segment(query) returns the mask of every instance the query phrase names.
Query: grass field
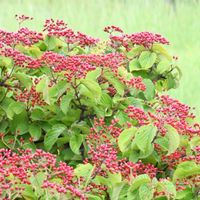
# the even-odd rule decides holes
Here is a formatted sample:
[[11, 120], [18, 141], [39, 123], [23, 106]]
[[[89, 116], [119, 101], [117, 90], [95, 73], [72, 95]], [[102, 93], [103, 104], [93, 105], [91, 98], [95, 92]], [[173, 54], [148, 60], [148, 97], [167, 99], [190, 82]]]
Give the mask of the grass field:
[[121, 27], [129, 33], [133, 32], [146, 31], [158, 32], [168, 38], [171, 43], [170, 51], [179, 57], [179, 64], [183, 74], [179, 89], [177, 90], [170, 91], [171, 95], [181, 100], [181, 101], [197, 108], [196, 112], [200, 114], [200, 28], [200, 4], [195, 4], [193, 0], [177, 0], [177, 8], [176, 12], [163, 0], [0, 0], [0, 27], [9, 30], [15, 30], [17, 27], [15, 23], [14, 16], [16, 14], [23, 14], [35, 17], [35, 23], [31, 22], [30, 27], [38, 30], [42, 29], [43, 21], [47, 18], [63, 19], [73, 28], [81, 31], [96, 37], [106, 37], [102, 30], [104, 26], [113, 24]]

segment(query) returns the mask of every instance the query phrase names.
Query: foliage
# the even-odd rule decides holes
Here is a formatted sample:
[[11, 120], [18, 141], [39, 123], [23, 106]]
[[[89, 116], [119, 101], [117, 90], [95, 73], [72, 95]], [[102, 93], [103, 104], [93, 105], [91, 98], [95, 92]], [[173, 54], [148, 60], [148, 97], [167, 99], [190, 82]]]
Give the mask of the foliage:
[[[200, 125], [196, 123], [189, 107], [170, 97], [162, 94], [162, 92], [177, 87], [181, 76], [180, 70], [176, 64], [176, 57], [172, 57], [163, 46], [170, 44], [162, 35], [146, 32], [131, 34], [126, 34], [119, 27], [109, 26], [103, 30], [110, 36], [106, 42], [72, 30], [61, 20], [46, 20], [43, 31], [39, 33], [22, 26], [24, 21], [33, 19], [25, 16], [15, 16], [19, 23], [19, 30], [15, 32], [0, 31], [0, 118], [2, 122], [0, 126], [1, 165], [0, 180], [1, 187], [0, 194], [5, 199], [92, 199], [96, 200], [107, 199], [115, 200], [119, 199], [194, 199], [199, 197], [199, 191], [200, 165], [199, 161], [200, 151]], [[23, 177], [19, 172], [23, 172]]]

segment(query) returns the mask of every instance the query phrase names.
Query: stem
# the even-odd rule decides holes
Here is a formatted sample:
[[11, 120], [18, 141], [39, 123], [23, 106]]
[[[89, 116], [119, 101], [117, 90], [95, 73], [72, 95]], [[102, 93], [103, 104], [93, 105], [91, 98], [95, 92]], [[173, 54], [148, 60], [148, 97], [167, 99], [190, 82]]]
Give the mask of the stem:
[[5, 81], [10, 78], [14, 70], [15, 65], [13, 63], [13, 66], [10, 72], [10, 73]]
[[76, 99], [78, 102], [80, 106], [82, 106], [79, 96], [77, 89], [78, 86], [74, 86], [72, 83], [72, 86], [75, 92]]
[[7, 89], [3, 97], [0, 102], [1, 104], [3, 102], [6, 97], [7, 93], [8, 93], [8, 89]]
[[77, 89], [79, 85], [79, 83], [77, 86], [76, 82], [76, 78], [74, 81], [74, 84], [71, 84], [75, 92], [75, 96], [77, 101], [78, 101], [79, 105], [78, 106], [74, 100], [73, 102], [81, 111], [80, 117], [79, 118], [79, 122], [83, 120], [85, 118], [84, 115], [84, 114], [87, 109], [87, 108], [84, 104], [83, 106], [79, 97], [79, 94]]
[[16, 144], [17, 138], [17, 134], [15, 134], [14, 141], [12, 148], [13, 149], [14, 149]]
[[57, 83], [57, 78], [55, 78], [55, 75], [54, 77], [52, 66], [48, 67], [50, 68], [50, 72], [54, 83]]
[[[92, 174], [96, 167], [95, 164], [93, 170], [92, 169], [87, 179], [84, 187], [84, 192], [91, 181], [94, 177], [93, 178]], [[96, 176], [96, 175], [95, 174], [95, 176]]]
[[69, 43], [67, 43], [67, 47], [68, 53], [70, 52], [70, 48]]
[[159, 133], [157, 130], [156, 134], [151, 143], [153, 144], [157, 137]]
[[10, 149], [10, 146], [4, 141], [4, 137], [1, 138], [1, 139], [4, 145], [9, 149]]

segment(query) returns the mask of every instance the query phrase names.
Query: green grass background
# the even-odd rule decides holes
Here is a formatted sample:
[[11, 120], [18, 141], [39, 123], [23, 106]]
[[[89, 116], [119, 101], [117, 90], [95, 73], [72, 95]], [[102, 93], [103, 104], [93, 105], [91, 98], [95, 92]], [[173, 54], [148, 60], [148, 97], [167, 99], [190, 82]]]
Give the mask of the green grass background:
[[179, 56], [179, 65], [183, 72], [183, 76], [178, 89], [170, 91], [170, 94], [183, 102], [195, 107], [198, 114], [200, 114], [200, 29], [200, 1], [197, 5], [194, 0], [177, 0], [177, 9], [175, 13], [172, 8], [172, 7], [163, 0], [0, 0], [0, 28], [6, 29], [11, 31], [16, 30], [17, 25], [14, 19], [14, 14], [24, 14], [35, 18], [34, 22], [29, 22], [29, 27], [39, 30], [42, 30], [43, 21], [47, 18], [64, 19], [73, 29], [81, 31], [96, 37], [106, 38], [106, 34], [102, 31], [105, 26], [113, 24], [122, 27], [126, 32], [130, 33], [142, 31], [148, 31], [157, 32], [168, 38], [171, 44], [169, 48], [172, 54]]

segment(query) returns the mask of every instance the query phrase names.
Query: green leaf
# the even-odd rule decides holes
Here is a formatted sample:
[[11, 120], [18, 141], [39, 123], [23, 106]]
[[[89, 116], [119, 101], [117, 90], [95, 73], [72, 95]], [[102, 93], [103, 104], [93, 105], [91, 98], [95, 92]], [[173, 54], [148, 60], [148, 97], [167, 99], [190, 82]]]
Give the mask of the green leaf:
[[156, 72], [160, 74], [164, 74], [163, 73], [170, 70], [170, 62], [167, 60], [161, 60], [158, 64], [156, 68]]
[[174, 74], [168, 74], [166, 81], [167, 81], [167, 88], [168, 90], [172, 88], [176, 88], [178, 84], [177, 85], [177, 81], [173, 75]]
[[93, 172], [95, 168], [95, 166], [94, 166], [89, 163], [85, 164], [79, 164], [74, 171], [74, 173], [78, 178], [83, 177], [85, 181], [84, 182], [84, 186], [83, 190], [87, 190], [86, 189], [88, 185], [91, 181]]
[[73, 134], [70, 139], [70, 140], [69, 144], [71, 149], [75, 154], [79, 155], [80, 153], [80, 151], [79, 150], [81, 145], [83, 141], [83, 136], [80, 134]]
[[3, 66], [8, 67], [12, 64], [12, 59], [8, 57], [0, 56], [0, 67], [5, 67]]
[[80, 178], [81, 177], [87, 178], [88, 176], [91, 172], [92, 170], [93, 172], [94, 166], [89, 163], [86, 164], [79, 164], [74, 170], [74, 175], [75, 175]]
[[66, 127], [65, 125], [61, 124], [57, 124], [53, 126], [51, 130], [47, 132], [44, 138], [44, 146], [47, 151], [50, 151], [52, 147], [56, 142], [59, 136], [65, 131]]
[[6, 114], [9, 119], [13, 119], [12, 118], [14, 114], [14, 112], [13, 111], [9, 109], [10, 104], [14, 102], [16, 102], [10, 98], [5, 97], [1, 103], [0, 106], [1, 108]]
[[126, 68], [122, 66], [120, 66], [120, 68], [119, 66], [117, 70], [119, 75], [120, 76], [128, 79], [132, 78], [132, 74], [128, 72]]
[[146, 174], [142, 174], [140, 175], [135, 178], [134, 178], [132, 182], [129, 190], [132, 191], [136, 190], [137, 189], [142, 185], [146, 183], [150, 183], [151, 181], [150, 177]]
[[166, 196], [159, 196], [158, 198], [157, 196], [155, 200], [168, 200]]
[[34, 191], [34, 188], [30, 185], [24, 185], [25, 190], [22, 192], [23, 199], [24, 197], [25, 199], [26, 200], [38, 200], [38, 199]]
[[68, 49], [69, 48], [65, 48], [68, 52], [67, 52], [67, 56], [72, 56], [82, 54], [86, 54], [86, 49], [79, 47], [81, 46], [76, 46], [74, 47], [72, 47], [74, 48], [69, 50], [69, 52]]
[[45, 114], [41, 109], [37, 108], [35, 108], [34, 110], [33, 108], [31, 115], [31, 119], [37, 121], [41, 121]]
[[176, 129], [175, 128], [168, 124], [166, 124], [165, 127], [167, 130], [166, 136], [169, 140], [168, 154], [166, 155], [169, 155], [175, 152], [178, 147], [179, 147], [180, 141], [180, 137]]
[[94, 80], [95, 81], [101, 74], [102, 69], [99, 67], [96, 68], [96, 69], [87, 73], [86, 78], [88, 80]]
[[108, 173], [108, 177], [107, 180], [109, 183], [107, 184], [109, 188], [108, 191], [109, 195], [111, 200], [118, 200], [120, 195], [120, 193], [125, 184], [126, 183], [122, 182], [122, 177], [121, 173], [117, 173], [111, 174], [113, 173]]
[[62, 47], [63, 46], [63, 42], [57, 38], [52, 36], [46, 36], [45, 39], [45, 43], [47, 46], [49, 51], [50, 50], [54, 50], [58, 47]]
[[[62, 159], [61, 160], [65, 161], [69, 162], [67, 161], [77, 160], [76, 157], [77, 157], [72, 151], [70, 148], [66, 148], [68, 149], [65, 149], [60, 152], [60, 156], [58, 156]], [[80, 160], [82, 160], [81, 154], [80, 156]], [[57, 142], [58, 144], [60, 139], [60, 137]], [[65, 144], [67, 143], [69, 142], [65, 142]]]
[[[4, 98], [6, 94], [6, 91], [7, 89], [3, 87], [0, 87], [0, 100], [1, 102]], [[0, 67], [0, 69], [1, 69], [1, 68]]]
[[[129, 190], [127, 194], [126, 200], [141, 200], [139, 196], [139, 191], [137, 190], [131, 191]], [[123, 200], [125, 199], [120, 199]]]
[[31, 77], [24, 73], [21, 73], [17, 72], [19, 73], [14, 73], [13, 76], [17, 78], [23, 86], [25, 86], [29, 91], [31, 89], [32, 83]]
[[139, 108], [143, 108], [143, 101], [140, 99], [133, 97], [127, 97], [126, 99], [128, 100], [128, 104], [126, 105], [130, 105], [130, 104], [134, 106]]
[[139, 62], [141, 66], [142, 69], [148, 69], [152, 67], [155, 62], [157, 58], [157, 55], [154, 53], [152, 53], [148, 51], [143, 51], [140, 56], [139, 58]]
[[122, 177], [121, 173], [108, 173], [108, 179], [111, 183], [113, 187], [115, 184], [122, 182], [120, 181], [122, 181]]
[[[69, 143], [70, 137], [69, 135], [64, 135], [63, 137], [59, 137], [57, 140], [57, 146], [59, 147], [66, 144], [67, 143]], [[63, 149], [62, 151], [64, 151]], [[74, 153], [73, 152], [73, 154], [74, 154]]]
[[119, 200], [122, 200], [127, 199], [128, 190], [130, 186], [128, 186], [130, 185], [126, 183], [125, 185], [124, 183], [124, 185], [120, 192], [119, 196]]
[[141, 52], [145, 50], [145, 47], [143, 46], [136, 46], [138, 47], [134, 47], [129, 51], [127, 52], [127, 56], [128, 58], [132, 58], [139, 55]]
[[97, 101], [99, 101], [101, 98], [101, 93], [102, 95], [101, 89], [99, 85], [96, 81], [83, 79], [82, 81], [81, 79], [82, 86], [85, 86], [83, 87], [85, 88], [82, 87], [81, 94]]
[[185, 190], [181, 190], [177, 192], [176, 199], [179, 200], [189, 200], [193, 199], [194, 195], [192, 191], [192, 188], [186, 188]]
[[173, 175], [173, 181], [176, 181], [177, 179], [181, 179], [180, 180], [190, 176], [199, 175], [200, 175], [200, 165], [198, 165], [193, 161], [185, 161], [187, 162], [183, 162], [178, 165], [176, 170], [175, 171]]
[[174, 197], [176, 196], [176, 186], [171, 182], [167, 180], [163, 181], [162, 183], [165, 188], [165, 190], [163, 190]]
[[176, 197], [176, 189], [175, 185], [171, 182], [167, 180], [164, 180], [160, 182], [157, 182], [156, 186], [158, 191], [163, 191], [168, 194], [167, 197], [168, 195], [172, 197]]
[[63, 96], [60, 104], [60, 107], [63, 113], [66, 114], [68, 111], [70, 103], [74, 96], [72, 93], [68, 93], [68, 94]]
[[25, 107], [24, 103], [20, 102], [14, 102], [10, 103], [10, 104], [7, 108], [6, 112], [9, 119], [13, 119], [14, 114], [18, 114], [17, 115], [23, 112], [24, 110], [25, 112]]
[[151, 146], [153, 145], [151, 144], [153, 140], [156, 135], [157, 130], [156, 127], [150, 124], [151, 125], [148, 125], [140, 127], [136, 133], [135, 138], [134, 140], [139, 149], [144, 153], [148, 151], [150, 145]]
[[112, 184], [109, 180], [109, 179], [102, 176], [97, 175], [94, 179], [94, 183], [96, 183], [98, 185], [104, 185], [110, 188], [112, 188]]
[[41, 51], [46, 51], [47, 50], [47, 46], [44, 41], [40, 41], [36, 44], [37, 48], [38, 46]]
[[28, 116], [26, 111], [25, 111], [21, 112], [21, 113], [17, 115], [17, 114], [13, 116], [13, 121], [12, 119], [9, 123], [10, 125], [10, 130], [13, 132], [20, 131], [20, 134], [23, 134], [27, 132], [28, 130]]
[[132, 151], [128, 152], [129, 154], [129, 161], [134, 162], [134, 163], [138, 161], [140, 157], [141, 154], [138, 149], [136, 150], [132, 149], [134, 150], [130, 150]]
[[79, 122], [75, 121], [71, 126], [71, 130], [75, 131], [76, 132], [80, 132], [84, 134], [89, 134], [90, 130], [90, 128], [87, 123], [86, 121], [81, 121]]
[[164, 137], [160, 137], [156, 139], [155, 142], [157, 144], [159, 144], [164, 151], [168, 151], [169, 143], [169, 142], [168, 138]]
[[164, 56], [169, 60], [171, 61], [172, 60], [172, 56], [170, 55], [169, 54], [165, 48], [160, 44], [153, 44], [152, 50], [155, 52], [160, 54]]
[[12, 109], [15, 114], [19, 114], [23, 112], [25, 110], [25, 106], [24, 103], [20, 102], [14, 102], [9, 105], [9, 109]]
[[102, 198], [98, 196], [90, 194], [87, 194], [88, 200], [102, 200]]
[[55, 85], [54, 86], [49, 88], [49, 94], [51, 98], [55, 98], [57, 100], [62, 94], [66, 92], [68, 86], [68, 82], [67, 84], [66, 80], [61, 80], [63, 81], [60, 81]]
[[45, 77], [41, 79], [39, 83], [37, 84], [36, 89], [37, 92], [42, 92], [43, 94], [44, 101], [49, 104], [50, 104], [49, 88], [48, 86], [50, 81], [49, 80], [49, 79], [46, 75]]
[[159, 155], [153, 148], [152, 146], [153, 151], [152, 152], [152, 153], [145, 158], [143, 158], [143, 162], [146, 163], [150, 163], [154, 165], [158, 165], [156, 164], [160, 163], [161, 160]]
[[155, 86], [151, 80], [149, 79], [143, 79], [143, 83], [145, 84], [146, 88], [145, 92], [144, 90], [144, 95], [147, 100], [151, 100], [154, 99], [155, 95]]
[[31, 183], [37, 187], [37, 188], [42, 186], [43, 182], [47, 177], [47, 175], [46, 174], [42, 172], [38, 172], [38, 173], [30, 178]]
[[196, 148], [194, 147], [199, 146], [200, 142], [200, 136], [194, 136], [189, 142], [191, 148]]
[[132, 128], [126, 129], [123, 131], [122, 132], [119, 137], [118, 140], [118, 145], [121, 152], [125, 152], [129, 150], [133, 137], [134, 137], [137, 130], [137, 128], [133, 127]]
[[116, 115], [115, 115], [117, 119], [118, 117], [119, 121], [118, 123], [121, 125], [124, 125], [128, 120], [129, 122], [129, 118], [130, 119], [124, 111], [118, 111]]
[[154, 192], [153, 188], [147, 185], [148, 184], [144, 184], [140, 186], [139, 191], [139, 196], [141, 200], [152, 200], [154, 196]]
[[33, 123], [29, 125], [29, 132], [34, 141], [36, 141], [40, 139], [41, 135], [42, 131], [41, 133], [41, 129], [37, 124], [33, 124]]
[[125, 184], [124, 182], [122, 182], [115, 184], [112, 188], [112, 190], [110, 190], [110, 195], [109, 193], [110, 199], [111, 200], [119, 200], [121, 190], [122, 190]]
[[104, 93], [102, 93], [101, 100], [100, 99], [100, 104], [104, 107], [108, 108], [112, 106], [112, 99], [108, 94]]
[[123, 96], [124, 92], [125, 86], [122, 82], [120, 82], [118, 78], [115, 76], [114, 75], [112, 72], [106, 71], [104, 73], [104, 77], [110, 82], [117, 91], [119, 95]]
[[168, 85], [166, 84], [168, 84], [166, 79], [162, 80], [164, 79], [160, 80], [158, 80], [155, 84], [156, 90], [159, 92], [166, 91], [168, 89]]
[[134, 59], [132, 60], [131, 60], [129, 64], [129, 68], [130, 72], [135, 71], [142, 70], [141, 66], [138, 59]]
[[46, 174], [42, 172], [38, 172], [38, 173], [30, 178], [31, 185], [34, 187], [35, 191], [38, 195], [36, 196], [39, 196], [43, 194], [43, 191], [42, 186], [43, 182], [47, 179], [47, 175]]
[[31, 46], [30, 48], [29, 46], [29, 52], [31, 55], [32, 56], [35, 58], [41, 58], [39, 57], [43, 54], [42, 53], [39, 47], [35, 46]]
[[7, 127], [8, 127], [8, 122], [5, 121], [4, 123], [0, 123], [0, 132], [5, 132]]

